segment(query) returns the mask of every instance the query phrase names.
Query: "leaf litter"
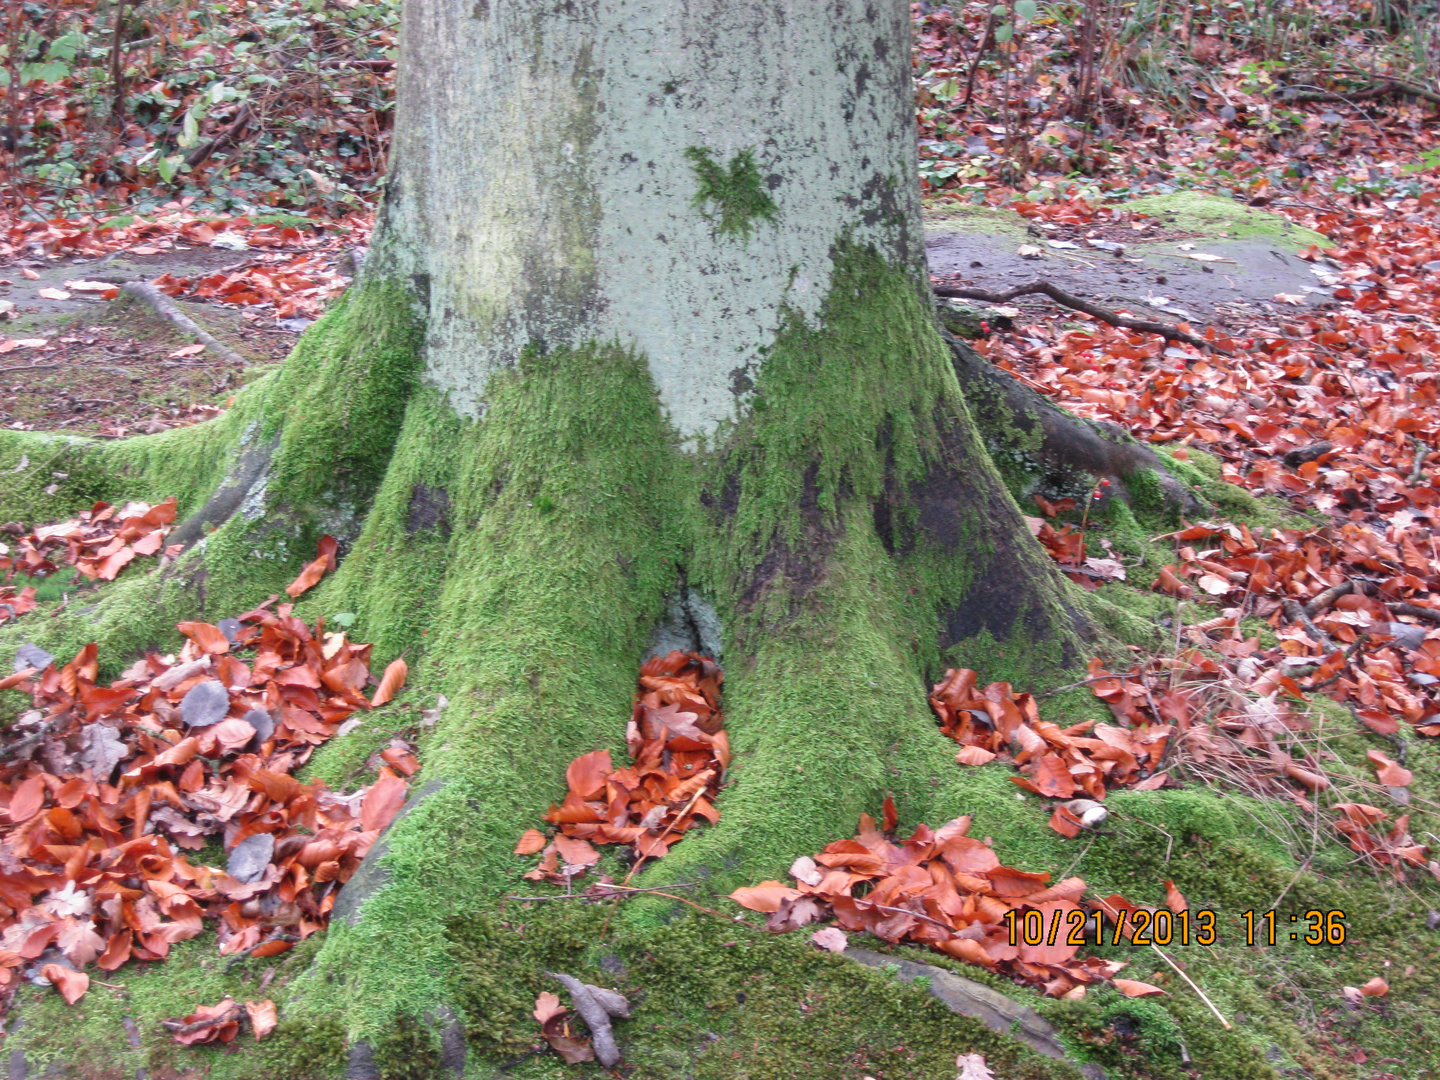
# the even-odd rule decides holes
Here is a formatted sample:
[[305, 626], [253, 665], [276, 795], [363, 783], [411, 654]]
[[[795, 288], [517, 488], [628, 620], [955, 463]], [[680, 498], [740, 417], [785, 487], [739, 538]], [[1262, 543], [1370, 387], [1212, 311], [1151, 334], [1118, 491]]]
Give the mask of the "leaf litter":
[[[18, 650], [19, 669], [0, 685], [29, 695], [33, 706], [18, 717], [0, 765], [0, 1005], [7, 1006], [22, 972], [51, 981], [72, 1005], [89, 990], [89, 966], [109, 973], [130, 960], [156, 961], [212, 924], [221, 955], [275, 956], [326, 925], [341, 887], [404, 804], [413, 755], [391, 746], [374, 784], [344, 796], [319, 781], [299, 782], [292, 774], [355, 713], [384, 702], [405, 682], [404, 660], [391, 662], [372, 703], [362, 692], [371, 681], [370, 646], [304, 623], [275, 599], [218, 625], [195, 621], [177, 624], [186, 642], [176, 654], [146, 654], [107, 685], [98, 685], [99, 654], [93, 642], [65, 664], [32, 645]], [[81, 520], [22, 534], [16, 563], [30, 573], [55, 569], [61, 561], [98, 576], [125, 566], [116, 553], [155, 554], [174, 518], [174, 500], [155, 507], [133, 506], [118, 514], [102, 503]], [[277, 1023], [273, 1001], [236, 1003], [230, 999], [166, 1023], [179, 1043], [229, 1042], [246, 1022], [260, 1039]], [[191, 859], [215, 845], [226, 854], [224, 868]], [[333, 553], [333, 539], [324, 537], [317, 562]], [[293, 596], [314, 584], [307, 570]]]

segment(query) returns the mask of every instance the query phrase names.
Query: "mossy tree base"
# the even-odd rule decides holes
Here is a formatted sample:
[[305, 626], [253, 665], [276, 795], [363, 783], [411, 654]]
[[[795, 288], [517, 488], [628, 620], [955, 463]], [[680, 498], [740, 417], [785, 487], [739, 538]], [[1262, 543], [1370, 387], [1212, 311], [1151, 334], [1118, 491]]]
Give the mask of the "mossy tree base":
[[[302, 605], [302, 615], [353, 614], [352, 637], [376, 642], [378, 662], [408, 652], [417, 693], [443, 691], [450, 703], [424, 745], [417, 794], [355, 883], [290, 1008], [293, 1017], [341, 1016], [351, 1039], [380, 1048], [402, 1022], [429, 1031], [455, 967], [446, 923], [457, 910], [486, 910], [517, 883], [513, 841], [555, 798], [570, 758], [601, 746], [620, 753], [637, 664], [680, 579], [713, 602], [725, 630], [728, 723], [737, 757], [718, 826], [678, 847], [665, 872], [702, 874], [715, 891], [781, 872], [793, 858], [843, 834], [890, 794], [916, 820], [960, 812], [936, 801], [954, 767], [925, 705], [926, 686], [976, 634], [1013, 652], [1017, 677], [1030, 681], [1079, 657], [1086, 620], [1071, 606], [1069, 589], [1029, 538], [973, 427], [922, 293], [872, 251], [849, 247], [838, 256], [832, 293], [815, 328], [797, 314], [782, 333], [757, 381], [752, 411], [705, 454], [686, 453], [664, 416], [644, 358], [613, 344], [527, 352], [515, 369], [490, 379], [483, 421], [463, 420], [416, 378], [418, 337], [406, 289], [370, 282], [314, 327], [283, 369], [247, 390], [230, 414], [206, 427], [115, 445], [24, 438], [0, 442], [12, 461], [54, 449], [72, 474], [39, 511], [56, 513], [99, 497], [180, 495], [188, 550], [175, 565], [112, 585], [98, 605], [44, 622], [43, 643], [63, 650], [97, 633], [106, 662], [119, 668], [138, 650], [172, 645], [175, 620], [234, 615], [282, 588], [325, 531], [342, 539], [342, 568]], [[6, 630], [17, 641], [36, 632], [33, 624]]]

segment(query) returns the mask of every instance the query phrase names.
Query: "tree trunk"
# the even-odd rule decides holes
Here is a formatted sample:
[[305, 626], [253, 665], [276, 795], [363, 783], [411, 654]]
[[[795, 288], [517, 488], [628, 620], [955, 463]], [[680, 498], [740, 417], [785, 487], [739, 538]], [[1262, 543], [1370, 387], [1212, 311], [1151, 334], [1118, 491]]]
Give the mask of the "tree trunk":
[[444, 1030], [456, 913], [489, 910], [519, 883], [514, 841], [563, 790], [565, 765], [577, 754], [608, 746], [621, 757], [636, 668], [674, 605], [712, 612], [723, 644], [726, 719], [736, 754], [718, 825], [686, 839], [661, 865], [656, 881], [705, 880], [717, 892], [780, 874], [894, 796], [907, 823], [960, 814], [953, 759], [926, 706], [926, 683], [953, 664], [1024, 685], [1075, 660], [1089, 622], [1026, 528], [973, 422], [933, 319], [920, 229], [906, 8], [893, 0], [834, 0], [822, 9], [790, 0], [406, 0], [394, 156], [373, 251], [349, 295], [308, 333], [289, 360], [210, 424], [115, 445], [4, 433], [2, 469], [26, 459], [1, 499], [4, 514], [42, 521], [98, 497], [182, 495], [188, 552], [166, 572], [118, 584], [98, 609], [52, 620], [48, 641], [101, 640], [104, 658], [167, 642], [177, 619], [234, 615], [279, 589], [326, 531], [341, 538], [342, 566], [301, 611], [356, 614], [350, 636], [375, 643], [377, 661], [408, 653], [416, 702], [448, 697], [409, 807], [349, 886], [295, 1012], [344, 1018], [352, 1076], [405, 1074], [394, 1055], [453, 1068], [456, 1042], [394, 1043], [397, 1019]]

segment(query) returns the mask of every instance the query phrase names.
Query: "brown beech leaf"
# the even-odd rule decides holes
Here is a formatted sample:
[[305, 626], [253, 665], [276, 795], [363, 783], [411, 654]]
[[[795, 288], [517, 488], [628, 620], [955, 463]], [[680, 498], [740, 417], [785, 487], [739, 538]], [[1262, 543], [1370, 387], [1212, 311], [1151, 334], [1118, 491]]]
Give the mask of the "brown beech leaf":
[[545, 990], [538, 995], [532, 1014], [539, 1023], [543, 1026], [554, 1017], [562, 1015], [568, 1011], [561, 1003], [558, 995]]
[[1055, 754], [1046, 754], [1038, 760], [1031, 778], [1041, 794], [1052, 797], [1068, 798], [1074, 794], [1076, 789], [1072, 775], [1064, 760]]
[[257, 1040], [261, 1040], [274, 1030], [278, 1023], [276, 1006], [273, 1000], [265, 999], [258, 1001], [246, 1001], [244, 1007], [251, 1024], [253, 1032]]
[[1365, 996], [1383, 996], [1388, 994], [1390, 988], [1387, 982], [1378, 976], [1368, 981], [1359, 988], [1360, 993]]
[[406, 796], [406, 782], [386, 766], [379, 769], [379, 777], [367, 792], [362, 802], [361, 813], [362, 829], [367, 832], [384, 830], [403, 807]]
[[88, 975], [60, 964], [52, 963], [42, 966], [40, 974], [54, 985], [68, 1004], [73, 1005], [88, 991], [90, 980]]
[[549, 838], [537, 829], [532, 828], [525, 831], [518, 842], [513, 853], [517, 855], [527, 855], [539, 852], [549, 843]]
[[1163, 995], [1167, 993], [1163, 989], [1146, 982], [1120, 978], [1111, 978], [1112, 985], [1124, 995], [1130, 997], [1137, 997], [1157, 995]]
[[576, 757], [566, 769], [566, 779], [570, 789], [583, 800], [594, 797], [603, 790], [606, 780], [614, 771], [609, 750], [598, 750]]
[[1188, 903], [1185, 897], [1175, 885], [1173, 881], [1168, 879], [1164, 882], [1166, 893], [1166, 904], [1171, 911], [1177, 913], [1188, 911]]
[[307, 565], [292, 583], [286, 587], [286, 592], [292, 599], [301, 595], [317, 584], [326, 572], [335, 568], [338, 545], [334, 537], [327, 535], [322, 536], [317, 546], [317, 558]]
[[1374, 749], [1367, 751], [1366, 757], [1376, 769], [1379, 782], [1388, 787], [1407, 787], [1413, 781], [1413, 773], [1387, 757], [1383, 752]]
[[960, 765], [975, 766], [983, 765], [995, 759], [996, 754], [988, 750], [975, 746], [964, 746], [956, 755], [956, 760]]
[[812, 942], [819, 947], [835, 953], [843, 953], [848, 946], [848, 937], [842, 930], [833, 926], [828, 926], [812, 933], [811, 938]]
[[190, 638], [207, 654], [221, 654], [228, 653], [230, 649], [230, 642], [218, 628], [205, 622], [180, 622], [176, 627], [181, 633]]
[[372, 708], [381, 706], [392, 700], [397, 691], [404, 686], [408, 673], [408, 666], [403, 658], [398, 657], [387, 666], [379, 685], [370, 703]]
[[561, 834], [554, 837], [554, 844], [562, 862], [567, 865], [583, 867], [592, 865], [598, 862], [600, 856], [593, 846], [584, 839], [574, 838]]
[[800, 891], [786, 886], [780, 882], [771, 880], [762, 882], [755, 886], [737, 888], [728, 897], [746, 909], [769, 914], [776, 912], [784, 900], [800, 897]]

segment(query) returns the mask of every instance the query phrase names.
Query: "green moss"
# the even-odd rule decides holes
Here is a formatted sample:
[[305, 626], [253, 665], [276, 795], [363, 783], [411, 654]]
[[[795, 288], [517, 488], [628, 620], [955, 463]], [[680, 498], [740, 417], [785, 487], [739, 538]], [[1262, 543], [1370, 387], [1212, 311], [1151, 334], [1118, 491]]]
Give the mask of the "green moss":
[[1123, 205], [1126, 210], [1155, 217], [1167, 226], [1184, 231], [1201, 233], [1212, 239], [1222, 232], [1227, 239], [1250, 239], [1283, 240], [1301, 248], [1315, 245], [1325, 249], [1334, 245], [1322, 234], [1295, 225], [1280, 215], [1250, 207], [1231, 199], [1195, 191], [1184, 191], [1163, 195], [1154, 195], [1132, 200]]
[[709, 148], [692, 146], [685, 149], [684, 155], [691, 165], [696, 177], [698, 187], [692, 203], [706, 219], [713, 222], [716, 235], [737, 237], [747, 241], [753, 233], [756, 221], [774, 222], [778, 215], [778, 207], [767, 191], [758, 166], [750, 148], [735, 153], [726, 167], [719, 165]]
[[374, 643], [376, 663], [384, 663], [406, 650], [416, 650], [428, 643], [436, 604], [444, 581], [458, 509], [455, 488], [468, 428], [431, 388], [423, 388], [410, 399], [396, 448], [360, 535], [339, 570], [306, 603], [304, 611], [317, 615], [349, 610], [357, 616], [349, 631], [352, 639]]
[[[953, 1080], [957, 1053], [981, 1053], [995, 1073], [1016, 1080], [1079, 1077], [1074, 1065], [1045, 1058], [972, 1019], [950, 1013], [919, 986], [898, 984], [890, 975], [813, 948], [801, 933], [778, 938], [699, 914], [642, 933], [603, 933], [607, 912], [598, 906], [562, 903], [514, 906], [502, 917], [469, 918], [452, 923], [453, 950], [457, 960], [456, 997], [468, 1018], [471, 1046], [482, 1058], [480, 1073], [524, 1054], [534, 1044], [535, 1022], [529, 1013], [539, 992], [559, 988], [544, 972], [559, 971], [630, 994], [634, 1016], [616, 1027], [631, 1075], [640, 1080], [719, 1080], [743, 1076], [755, 1080], [871, 1075], [884, 1080]], [[513, 1068], [513, 1075], [533, 1080], [574, 1074], [548, 1053]]]
[[412, 310], [410, 294], [397, 285], [383, 281], [366, 283], [349, 292], [306, 333], [272, 382], [267, 401], [266, 432], [280, 432], [280, 444], [274, 460], [273, 488], [295, 509], [322, 499], [329, 508], [348, 505], [360, 514], [384, 474], [405, 416], [405, 402], [415, 386], [419, 371], [420, 328]]
[[[574, 756], [602, 746], [621, 754], [638, 659], [675, 579], [679, 545], [674, 508], [679, 488], [678, 458], [643, 361], [621, 348], [599, 347], [526, 355], [518, 370], [492, 378], [483, 425], [450, 419], [454, 465], [443, 478], [433, 461], [437, 400], [419, 399], [382, 488], [376, 532], [363, 535], [361, 544], [397, 536], [398, 518], [417, 476], [447, 481], [453, 531], [444, 550], [448, 567], [427, 627], [432, 648], [416, 676], [442, 688], [451, 702], [426, 747], [421, 782], [434, 790], [392, 829], [383, 861], [387, 883], [365, 901], [356, 925], [334, 924], [319, 966], [313, 1008], [346, 1014], [353, 1034], [374, 1037], [388, 1030], [396, 1015], [419, 1016], [435, 1002], [435, 980], [447, 969], [443, 920], [513, 886], [525, 861], [508, 854], [518, 834], [563, 793], [564, 767]], [[363, 595], [396, 584], [394, 577], [357, 575], [335, 590], [359, 616], [354, 633], [395, 598]]]
[[318, 943], [313, 938], [278, 957], [262, 960], [220, 956], [212, 933], [173, 946], [168, 958], [162, 963], [129, 963], [115, 973], [91, 973], [111, 986], [95, 984], [75, 1006], [68, 1006], [55, 991], [22, 984], [14, 1006], [24, 1021], [7, 1035], [6, 1052], [24, 1051], [31, 1075], [84, 1076], [134, 1074], [141, 1068], [151, 1075], [174, 1075], [198, 1068], [217, 1080], [324, 1080], [342, 1075], [344, 1036], [334, 1020], [321, 1019], [302, 1025], [285, 1019], [267, 1039], [257, 1044], [247, 1031], [233, 1045], [187, 1048], [176, 1043], [160, 1021], [189, 1015], [202, 1005], [213, 1005], [228, 996], [240, 1002], [271, 997], [284, 1017], [298, 976], [312, 962]]

